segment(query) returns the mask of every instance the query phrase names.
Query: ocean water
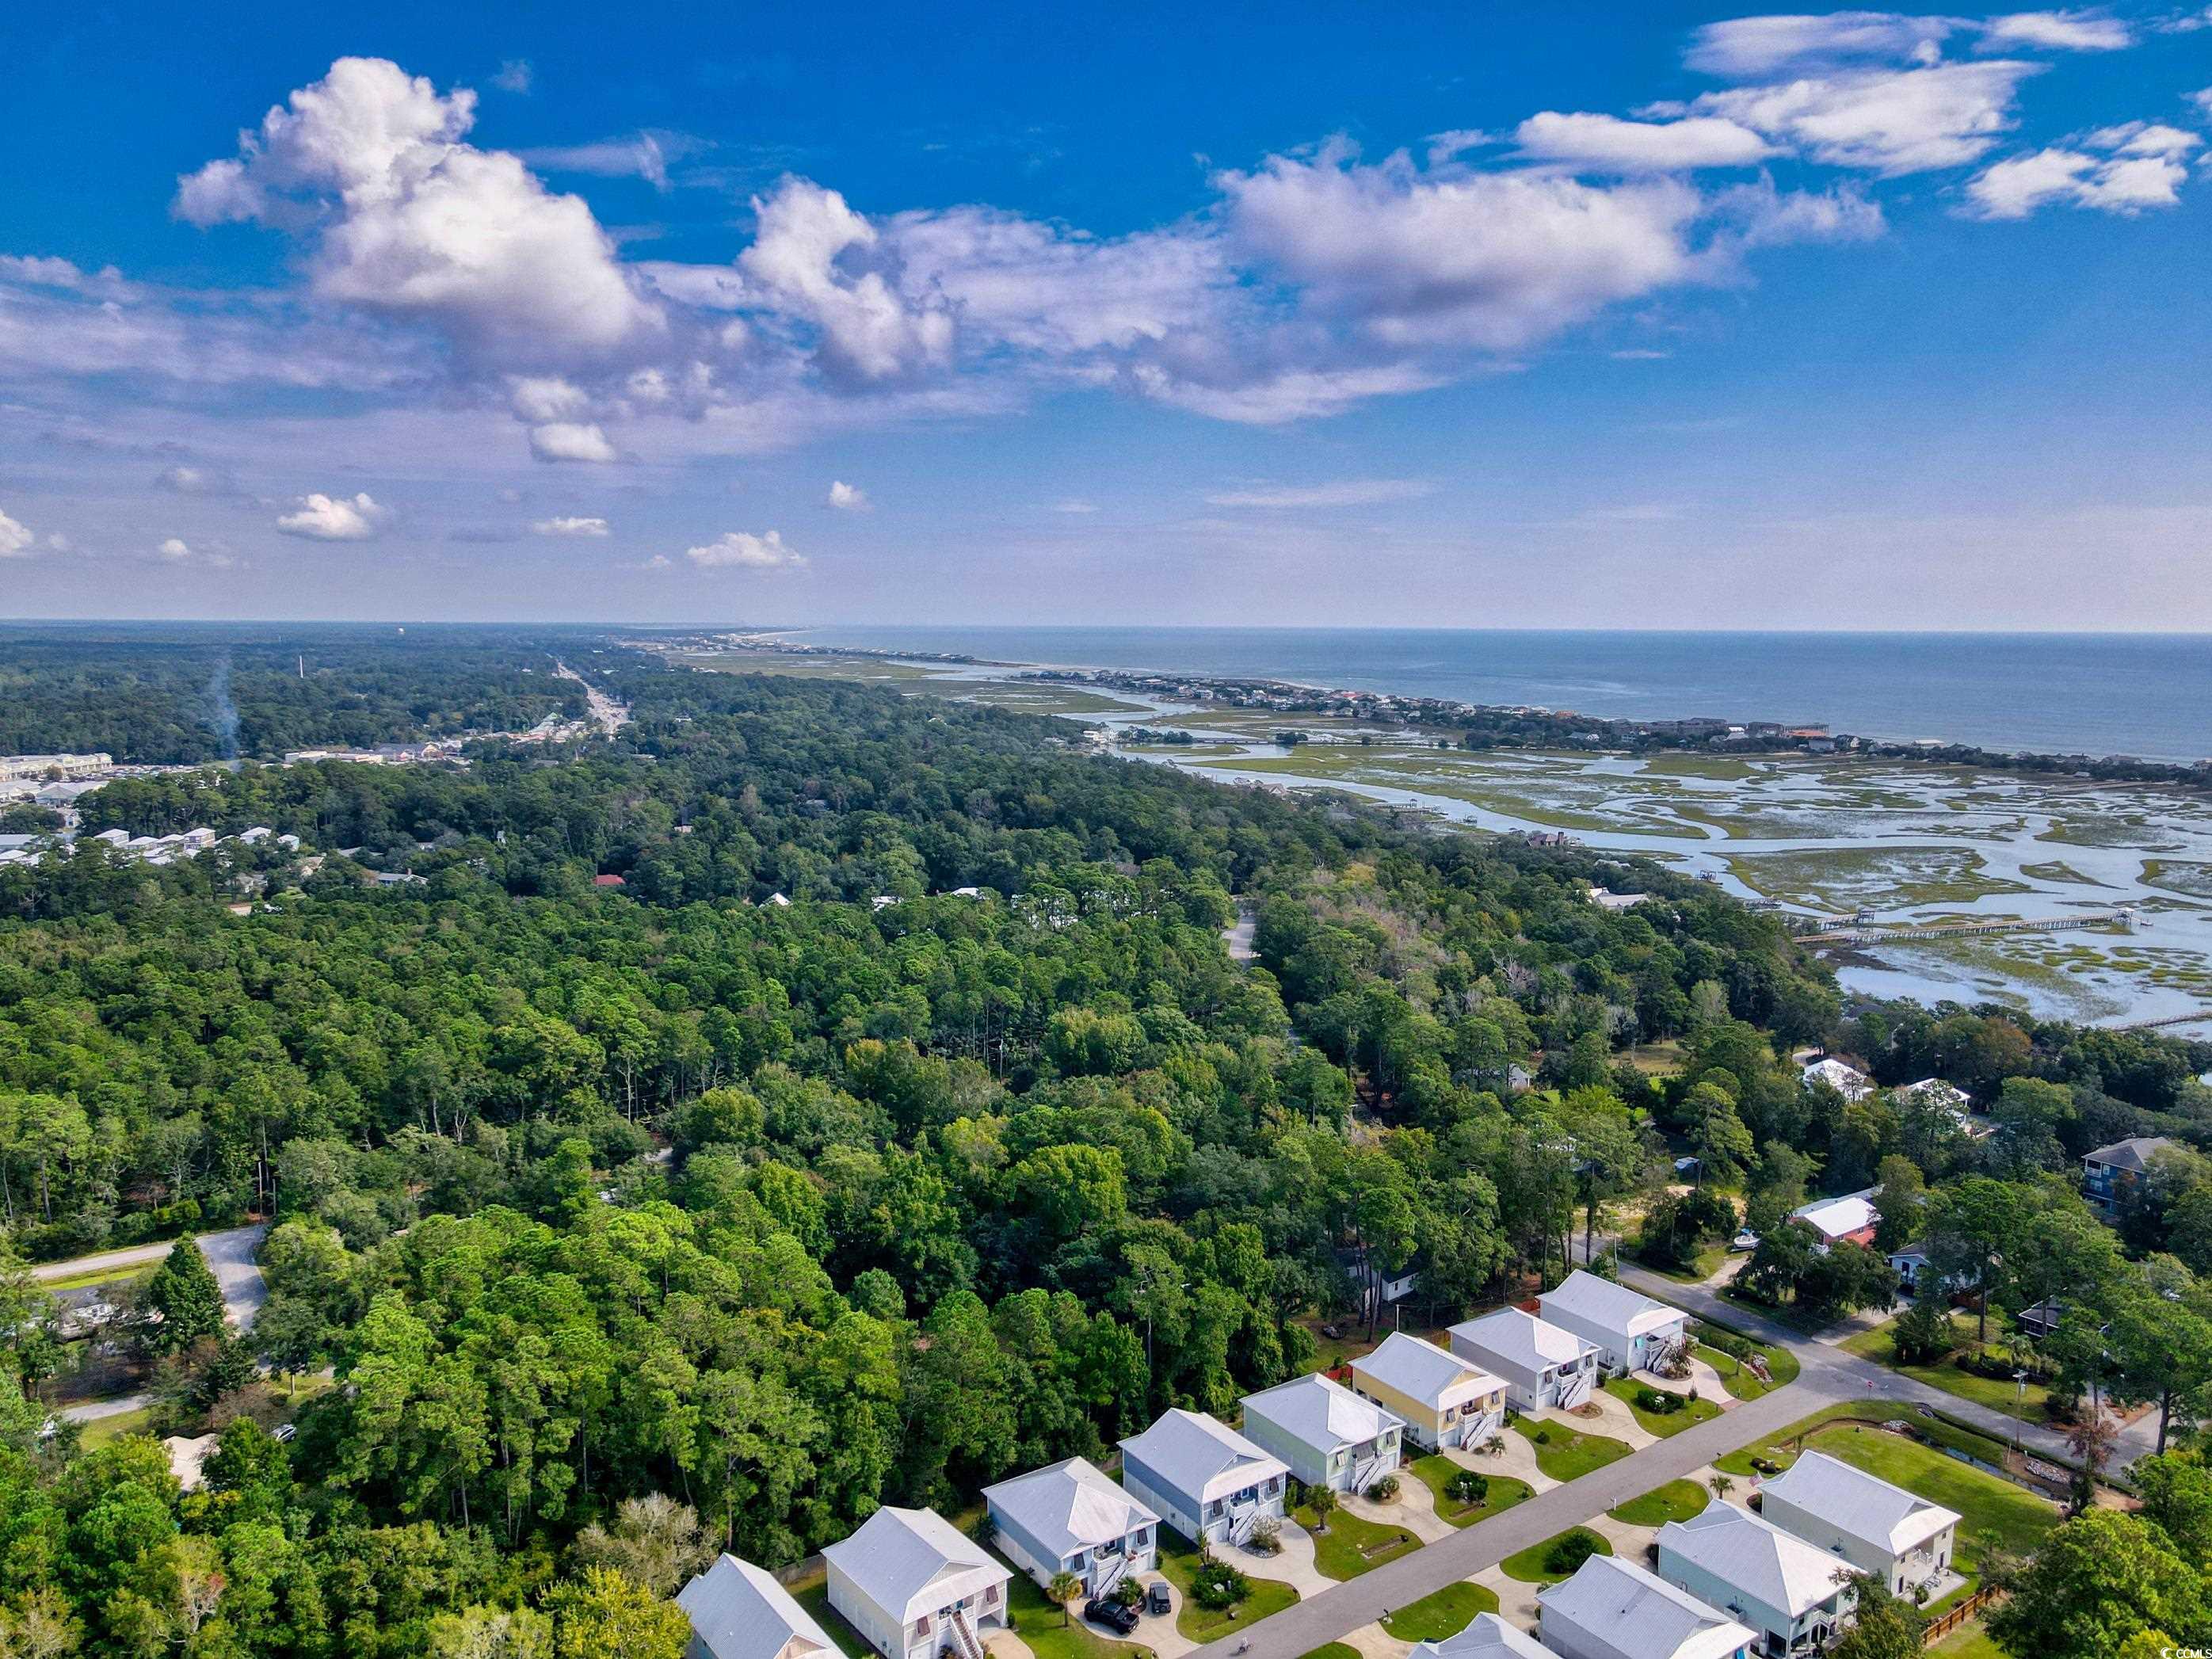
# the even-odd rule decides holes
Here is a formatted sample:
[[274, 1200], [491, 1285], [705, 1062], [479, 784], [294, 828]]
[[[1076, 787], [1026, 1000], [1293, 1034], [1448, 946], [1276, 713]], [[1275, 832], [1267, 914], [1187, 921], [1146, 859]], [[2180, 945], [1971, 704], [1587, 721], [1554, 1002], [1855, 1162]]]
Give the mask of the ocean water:
[[1833, 731], [1904, 741], [1930, 737], [1992, 747], [2188, 762], [2212, 756], [2212, 635], [1749, 633], [1259, 628], [848, 626], [807, 629], [791, 637], [813, 643], [882, 649], [955, 653], [1002, 661], [1281, 679], [1307, 684], [1554, 708], [1604, 716], [1662, 719], [1696, 716], [1826, 723]]

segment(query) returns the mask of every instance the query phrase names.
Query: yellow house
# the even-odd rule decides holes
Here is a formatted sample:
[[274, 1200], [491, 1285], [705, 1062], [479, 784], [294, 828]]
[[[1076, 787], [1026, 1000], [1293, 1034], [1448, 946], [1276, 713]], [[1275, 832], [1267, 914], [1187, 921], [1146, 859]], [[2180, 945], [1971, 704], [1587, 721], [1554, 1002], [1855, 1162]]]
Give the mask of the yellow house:
[[1371, 1353], [1352, 1362], [1352, 1391], [1388, 1408], [1406, 1420], [1407, 1437], [1424, 1449], [1477, 1445], [1503, 1427], [1506, 1383], [1431, 1342], [1395, 1332]]

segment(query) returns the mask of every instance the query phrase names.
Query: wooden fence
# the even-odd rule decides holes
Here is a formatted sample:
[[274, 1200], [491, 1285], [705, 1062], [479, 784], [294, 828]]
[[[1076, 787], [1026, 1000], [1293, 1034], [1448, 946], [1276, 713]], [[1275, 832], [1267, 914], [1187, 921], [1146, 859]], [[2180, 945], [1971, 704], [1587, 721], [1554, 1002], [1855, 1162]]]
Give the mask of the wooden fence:
[[1931, 1646], [1976, 1616], [1987, 1606], [1997, 1599], [2001, 1592], [1990, 1588], [1979, 1588], [1966, 1598], [1928, 1622], [1923, 1632], [1923, 1645]]

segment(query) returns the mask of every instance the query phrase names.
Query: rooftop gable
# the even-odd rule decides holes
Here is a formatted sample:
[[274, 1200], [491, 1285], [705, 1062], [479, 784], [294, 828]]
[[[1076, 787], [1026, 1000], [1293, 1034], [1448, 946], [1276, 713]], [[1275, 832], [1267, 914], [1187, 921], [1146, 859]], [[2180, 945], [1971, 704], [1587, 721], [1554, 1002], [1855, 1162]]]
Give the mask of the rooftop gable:
[[1630, 1288], [1578, 1268], [1558, 1286], [1538, 1298], [1547, 1317], [1563, 1311], [1627, 1337], [1641, 1334], [1683, 1320], [1683, 1313]]
[[1439, 1407], [1446, 1395], [1465, 1388], [1502, 1389], [1505, 1384], [1432, 1341], [1395, 1331], [1375, 1351], [1352, 1362], [1354, 1372], [1431, 1407]]
[[1218, 1488], [1240, 1487], [1274, 1476], [1287, 1476], [1287, 1467], [1242, 1435], [1207, 1414], [1175, 1408], [1164, 1413], [1146, 1431], [1119, 1443], [1127, 1455], [1134, 1457], [1182, 1493], [1204, 1498]]
[[1570, 1579], [1540, 1590], [1537, 1600], [1547, 1620], [1556, 1613], [1629, 1659], [1723, 1659], [1756, 1639], [1749, 1629], [1633, 1563], [1615, 1556], [1590, 1556]]
[[840, 1650], [816, 1621], [772, 1575], [757, 1566], [726, 1553], [684, 1586], [675, 1599], [690, 1620], [696, 1644], [709, 1659], [775, 1659], [789, 1647], [794, 1656], [818, 1653], [837, 1659]]
[[1828, 1553], [1736, 1505], [1717, 1502], [1688, 1521], [1668, 1522], [1657, 1537], [1662, 1565], [1670, 1553], [1694, 1565], [1758, 1602], [1796, 1619], [1831, 1599], [1838, 1590], [1839, 1562]]
[[1403, 1419], [1376, 1403], [1364, 1399], [1317, 1372], [1299, 1377], [1243, 1399], [1248, 1421], [1255, 1415], [1278, 1425], [1304, 1444], [1327, 1452], [1368, 1442], [1389, 1430], [1404, 1426]]
[[1788, 1471], [1765, 1480], [1760, 1491], [1820, 1518], [1850, 1536], [1894, 1555], [1913, 1548], [1961, 1519], [1959, 1515], [1823, 1452], [1808, 1451]]
[[824, 1558], [839, 1568], [869, 1600], [907, 1622], [945, 1601], [944, 1589], [966, 1577], [1008, 1579], [1008, 1571], [933, 1510], [886, 1507], [878, 1510], [853, 1534], [823, 1550]]
[[983, 1494], [988, 1503], [1048, 1550], [1063, 1558], [1079, 1549], [1119, 1540], [1139, 1528], [1158, 1522], [1158, 1515], [1133, 1498], [1085, 1458], [1077, 1457], [986, 1487]]

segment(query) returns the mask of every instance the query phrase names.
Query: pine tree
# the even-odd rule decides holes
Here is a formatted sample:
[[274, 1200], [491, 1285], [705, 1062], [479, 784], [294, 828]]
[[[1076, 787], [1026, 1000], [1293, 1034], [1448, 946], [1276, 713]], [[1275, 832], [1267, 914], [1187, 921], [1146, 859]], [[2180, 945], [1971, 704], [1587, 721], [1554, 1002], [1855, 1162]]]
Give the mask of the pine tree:
[[220, 1285], [191, 1234], [181, 1237], [149, 1280], [148, 1295], [162, 1318], [149, 1340], [160, 1353], [182, 1352], [204, 1337], [220, 1334], [225, 1328], [225, 1308]]

